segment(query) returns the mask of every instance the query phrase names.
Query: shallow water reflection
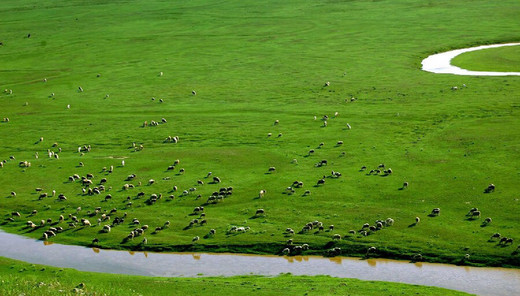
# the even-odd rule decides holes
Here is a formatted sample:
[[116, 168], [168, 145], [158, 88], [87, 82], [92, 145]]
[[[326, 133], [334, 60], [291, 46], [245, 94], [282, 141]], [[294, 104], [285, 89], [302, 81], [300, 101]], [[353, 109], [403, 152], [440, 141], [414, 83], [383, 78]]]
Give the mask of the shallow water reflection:
[[295, 275], [328, 275], [336, 277], [396, 282], [441, 287], [482, 295], [517, 295], [520, 290], [520, 269], [462, 267], [444, 264], [434, 264], [421, 262], [413, 263], [402, 261], [383, 259], [365, 259], [342, 257], [327, 258], [314, 256], [271, 256], [193, 253], [159, 253], [92, 249], [78, 246], [55, 244], [44, 244], [40, 241], [17, 235], [6, 233], [0, 230], [0, 240], [3, 246], [0, 250], [0, 256], [38, 264], [75, 269], [85, 271], [167, 277], [228, 276], [253, 274], [258, 275], [274, 276], [283, 273], [291, 273]]

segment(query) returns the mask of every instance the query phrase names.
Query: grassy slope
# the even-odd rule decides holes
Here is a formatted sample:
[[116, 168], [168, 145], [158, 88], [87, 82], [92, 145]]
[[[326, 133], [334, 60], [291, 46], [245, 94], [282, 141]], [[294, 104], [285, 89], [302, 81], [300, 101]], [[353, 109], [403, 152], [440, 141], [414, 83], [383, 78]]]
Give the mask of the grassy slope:
[[[48, 4], [35, 1], [4, 1], [2, 5], [1, 89], [13, 89], [13, 95], [1, 94], [1, 117], [9, 117], [11, 122], [0, 124], [0, 158], [17, 157], [0, 169], [0, 212], [7, 219], [12, 211], [21, 211], [22, 217], [1, 226], [5, 230], [40, 238], [46, 227], [30, 231], [24, 227], [26, 220], [36, 221], [76, 212], [80, 205], [79, 218], [99, 219], [86, 215], [99, 205], [106, 210], [119, 209], [111, 218], [129, 213], [125, 224], [113, 228], [111, 234], [102, 234], [99, 227], [69, 229], [51, 240], [64, 243], [88, 245], [96, 236], [104, 248], [142, 248], [141, 238], [122, 244], [122, 240], [134, 227], [129, 220], [136, 217], [153, 228], [171, 220], [171, 227], [155, 235], [148, 233], [148, 249], [196, 250], [207, 247], [219, 251], [279, 253], [285, 246], [284, 230], [289, 226], [298, 231], [310, 220], [335, 225], [335, 231], [294, 235], [295, 243], [310, 243], [310, 253], [323, 253], [329, 246], [333, 232], [345, 235], [351, 229], [359, 230], [363, 223], [394, 217], [395, 225], [365, 237], [355, 235], [336, 243], [349, 255], [363, 255], [369, 245], [381, 250], [376, 256], [407, 258], [421, 252], [426, 260], [459, 263], [465, 253], [471, 254], [470, 264], [520, 266], [520, 260], [513, 247], [502, 247], [487, 241], [494, 231], [518, 240], [518, 185], [520, 121], [518, 97], [520, 90], [517, 77], [464, 77], [420, 72], [420, 60], [433, 52], [479, 44], [514, 40], [519, 34], [518, 1], [472, 1], [470, 11], [465, 1], [283, 1], [241, 1], [194, 1], [187, 3], [166, 1], [54, 1]], [[83, 196], [79, 184], [66, 181], [73, 174], [93, 173], [95, 182], [106, 176], [114, 199], [105, 203], [102, 196]], [[221, 203], [205, 206], [208, 225], [185, 229], [191, 219], [190, 212], [221, 186], [233, 186], [235, 194]], [[197, 187], [197, 193], [167, 201], [166, 197], [150, 207], [144, 200], [153, 192], [168, 196], [174, 184], [182, 190]], [[369, 176], [358, 170], [363, 165], [373, 168], [383, 162], [395, 172], [389, 177]], [[485, 217], [493, 217], [491, 225], [482, 228], [479, 220], [467, 221], [465, 215], [471, 207], [479, 207]], [[154, 178], [158, 182], [125, 192], [120, 189], [130, 173], [138, 174], [134, 184]], [[62, 203], [53, 198], [38, 200], [35, 187], [66, 194], [68, 200]], [[317, 180], [334, 169], [344, 175], [339, 179], [328, 178], [324, 186], [313, 187]], [[55, 141], [63, 150], [58, 161], [45, 155]], [[296, 179], [306, 184], [291, 197], [283, 192]], [[251, 226], [249, 233], [225, 235], [231, 225]], [[183, 176], [165, 170], [177, 158], [186, 172]], [[142, 122], [164, 118], [169, 122], [155, 127], [141, 128]], [[193, 236], [205, 237], [211, 227], [217, 230], [217, 235], [191, 244]], [[209, 170], [224, 182], [212, 185], [204, 178]], [[77, 146], [91, 144], [93, 151], [80, 157]], [[179, 144], [162, 143], [168, 135], [181, 137]], [[19, 160], [30, 160], [33, 166], [24, 170], [16, 165]], [[331, 115], [326, 128], [313, 116]], [[431, 218], [426, 215], [437, 206], [443, 210], [439, 217]], [[495, 193], [482, 193], [490, 182], [498, 185]], [[252, 219], [257, 208], [266, 209], [266, 216]], [[145, 145], [143, 151], [133, 152], [131, 142]], [[327, 158], [329, 165], [318, 169], [313, 164]], [[465, 83], [469, 87], [451, 92], [450, 87]], [[112, 175], [101, 171], [102, 167], [116, 166]], [[409, 227], [417, 215], [423, 219], [417, 227]], [[267, 189], [265, 198], [256, 199], [259, 189]], [[407, 190], [398, 190], [405, 180], [411, 183]], [[119, 167], [120, 157], [127, 157], [125, 167]], [[126, 206], [126, 196], [132, 196], [133, 206]], [[276, 166], [276, 173], [265, 174], [270, 166]], [[301, 196], [306, 188], [313, 192], [309, 197]], [[306, 157], [309, 149], [317, 149], [314, 156]], [[146, 198], [134, 198], [142, 189]], [[346, 143], [341, 147], [334, 146], [339, 139]], [[198, 178], [205, 181], [205, 186], [197, 186]], [[9, 196], [12, 190], [18, 192], [16, 199]], [[346, 104], [345, 98], [359, 98]]]
[[0, 294], [5, 296], [22, 295], [76, 295], [75, 290], [82, 282], [85, 287], [79, 290], [85, 295], [229, 295], [275, 295], [279, 294], [298, 295], [410, 295], [414, 294], [427, 295], [470, 295], [466, 293], [439, 288], [395, 283], [364, 281], [353, 279], [341, 279], [322, 276], [314, 277], [282, 275], [275, 277], [245, 276], [222, 278], [158, 278], [79, 272], [72, 269], [61, 269], [38, 265], [33, 265], [0, 257]]
[[486, 71], [518, 72], [520, 68], [520, 46], [513, 46], [509, 47], [504, 47], [492, 49], [481, 50], [462, 54], [452, 60], [452, 64], [469, 70]]

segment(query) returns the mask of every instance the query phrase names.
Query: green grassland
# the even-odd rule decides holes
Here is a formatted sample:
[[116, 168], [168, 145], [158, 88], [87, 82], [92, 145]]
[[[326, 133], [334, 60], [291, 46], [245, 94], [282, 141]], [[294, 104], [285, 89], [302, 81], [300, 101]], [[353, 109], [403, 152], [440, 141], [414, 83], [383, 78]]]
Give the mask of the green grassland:
[[506, 47], [488, 49], [465, 53], [456, 57], [452, 60], [452, 64], [465, 69], [479, 71], [491, 71], [514, 72], [520, 71], [520, 46], [510, 46]]
[[[50, 224], [65, 229], [49, 241], [89, 246], [96, 237], [101, 248], [281, 254], [290, 236], [283, 233], [287, 227], [295, 229], [294, 245], [309, 243], [307, 254], [326, 254], [331, 247], [341, 247], [344, 256], [363, 256], [371, 245], [378, 249], [372, 256], [407, 259], [420, 252], [426, 261], [520, 267], [520, 257], [515, 250], [520, 239], [518, 228], [520, 149], [520, 81], [518, 77], [468, 77], [421, 72], [420, 61], [431, 53], [475, 45], [519, 40], [520, 32], [520, 2], [514, 1], [378, 1], [54, 1], [3, 1], [1, 7], [0, 88], [14, 91], [0, 94], [0, 118], [10, 118], [0, 124], [0, 159], [8, 160], [0, 170], [0, 209], [2, 229], [40, 239]], [[68, 176], [94, 174], [92, 188], [105, 178], [107, 191], [97, 195], [83, 195], [81, 181], [69, 182]], [[363, 224], [392, 217], [395, 224], [365, 236], [358, 234]], [[130, 231], [139, 226], [131, 224], [133, 217], [149, 227], [146, 246], [141, 237], [125, 240]], [[316, 220], [335, 227], [333, 231], [298, 233], [307, 222]], [[223, 187], [233, 187], [233, 194], [216, 203], [207, 203], [209, 195]], [[203, 205], [207, 224], [189, 226], [194, 208]], [[68, 228], [69, 214], [92, 221], [92, 227]], [[513, 245], [487, 241], [494, 232], [516, 239]], [[388, 176], [367, 174], [382, 162], [394, 172]], [[100, 229], [126, 213], [126, 220], [106, 234]], [[483, 215], [477, 219], [468, 219], [467, 212], [477, 206]], [[37, 223], [52, 218], [44, 227], [26, 228], [27, 220]], [[305, 183], [292, 194], [285, 189], [296, 180]], [[246, 233], [228, 233], [232, 226], [251, 227]], [[164, 119], [168, 122], [143, 128], [143, 123]], [[91, 152], [77, 153], [78, 146], [92, 145]], [[163, 197], [153, 204], [146, 203], [152, 193]], [[95, 222], [115, 208], [110, 221]], [[490, 182], [496, 185], [495, 193], [483, 193]], [[180, 136], [179, 143], [163, 142], [169, 136]], [[223, 181], [212, 185], [208, 171]], [[156, 233], [152, 232], [169, 220], [170, 227]], [[440, 216], [429, 217], [432, 208], [441, 208]], [[52, 190], [67, 197], [65, 202], [50, 194]], [[39, 200], [38, 186], [50, 196]], [[47, 157], [48, 150], [59, 154], [59, 159]], [[166, 170], [177, 159], [181, 160], [174, 170]], [[314, 165], [325, 158], [329, 163], [323, 167]], [[482, 223], [487, 216], [494, 220], [486, 227]], [[29, 161], [31, 166], [23, 169], [18, 162]], [[331, 171], [342, 172], [339, 178], [331, 178]], [[124, 181], [130, 173], [137, 175], [133, 181]], [[65, 215], [65, 221], [56, 225], [59, 215]], [[22, 214], [10, 221], [13, 210]], [[333, 234], [340, 234], [343, 239], [332, 241]], [[324, 174], [326, 183], [315, 187]], [[324, 128], [322, 115], [330, 116]], [[123, 191], [125, 183], [137, 186]], [[266, 215], [254, 215], [261, 207]], [[112, 174], [102, 169], [114, 166]], [[409, 182], [408, 188], [401, 190], [403, 182]], [[183, 195], [190, 187], [198, 190]], [[267, 194], [257, 198], [262, 188]], [[211, 228], [217, 234], [207, 237]], [[415, 217], [422, 221], [414, 226]]]
[[0, 294], [5, 296], [18, 295], [75, 295], [79, 294], [84, 295], [229, 295], [276, 295], [280, 294], [291, 295], [408, 295], [416, 294], [425, 295], [471, 295], [466, 293], [441, 288], [393, 283], [334, 278], [325, 276], [310, 277], [306, 276], [293, 276], [286, 274], [274, 277], [251, 276], [196, 278], [171, 278], [145, 277], [85, 272], [81, 272], [71, 269], [62, 269], [51, 267], [24, 263], [0, 257]]

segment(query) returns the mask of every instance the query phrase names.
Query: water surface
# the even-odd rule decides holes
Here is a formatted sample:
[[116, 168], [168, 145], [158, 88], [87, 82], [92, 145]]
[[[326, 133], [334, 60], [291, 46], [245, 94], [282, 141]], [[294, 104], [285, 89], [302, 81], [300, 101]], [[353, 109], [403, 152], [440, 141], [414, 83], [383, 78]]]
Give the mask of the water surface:
[[432, 55], [428, 57], [422, 61], [422, 70], [435, 73], [476, 76], [520, 76], [520, 72], [501, 72], [479, 71], [472, 71], [460, 68], [456, 66], [451, 65], [451, 60], [457, 56], [463, 53], [479, 50], [507, 46], [515, 46], [520, 45], [520, 43], [508, 43], [502, 44], [486, 45], [462, 49], [459, 49], [437, 54]]
[[520, 295], [520, 269], [466, 267], [443, 264], [420, 263], [383, 259], [367, 259], [342, 257], [328, 258], [313, 256], [296, 256], [292, 257], [224, 254], [190, 253], [160, 253], [105, 250], [44, 242], [18, 235], [7, 233], [0, 230], [0, 239], [2, 246], [0, 256], [38, 264], [77, 269], [77, 270], [120, 274], [167, 277], [258, 275], [274, 276], [283, 273], [291, 273], [295, 275], [329, 275], [334, 277], [396, 282], [441, 287], [482, 295], [492, 295], [501, 296]]

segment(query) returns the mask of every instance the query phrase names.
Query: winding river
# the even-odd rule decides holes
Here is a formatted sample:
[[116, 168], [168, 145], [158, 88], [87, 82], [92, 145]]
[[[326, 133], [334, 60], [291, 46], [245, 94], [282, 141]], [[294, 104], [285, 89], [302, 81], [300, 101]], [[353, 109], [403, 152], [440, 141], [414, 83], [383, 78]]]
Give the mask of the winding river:
[[367, 259], [341, 257], [327, 258], [315, 256], [270, 256], [193, 253], [160, 253], [105, 250], [44, 242], [0, 230], [0, 239], [2, 246], [0, 256], [25, 261], [30, 263], [77, 269], [83, 271], [165, 277], [229, 276], [242, 275], [260, 275], [273, 276], [282, 273], [291, 273], [295, 275], [329, 275], [335, 277], [382, 281], [398, 282], [421, 285], [442, 287], [482, 295], [517, 295], [520, 290], [520, 269], [466, 267], [443, 264], [419, 263], [382, 259]]
[[[2, 244], [0, 256], [37, 264], [76, 269], [82, 271], [149, 276], [168, 277], [225, 276], [246, 275], [258, 275], [273, 276], [283, 273], [291, 273], [295, 275], [329, 275], [335, 277], [394, 282], [441, 287], [482, 295], [507, 296], [520, 294], [520, 269], [466, 267], [443, 264], [417, 263], [384, 259], [364, 259], [343, 257], [327, 258], [315, 256], [271, 256], [194, 253], [160, 253], [107, 250], [70, 245], [64, 245], [45, 242], [5, 232], [0, 229], [0, 240]], [[509, 43], [460, 49], [432, 55], [422, 61], [422, 69], [429, 72], [462, 75], [497, 76], [520, 75], [520, 72], [490, 72], [465, 70], [450, 64], [451, 59], [462, 53], [496, 47], [520, 45], [520, 43]]]
[[451, 65], [451, 60], [457, 56], [463, 53], [485, 49], [509, 46], [518, 46], [520, 43], [508, 43], [502, 44], [486, 45], [468, 48], [454, 50], [432, 55], [422, 61], [422, 70], [435, 73], [444, 74], [466, 75], [475, 76], [520, 76], [520, 72], [500, 72], [478, 71], [472, 71], [464, 69]]

